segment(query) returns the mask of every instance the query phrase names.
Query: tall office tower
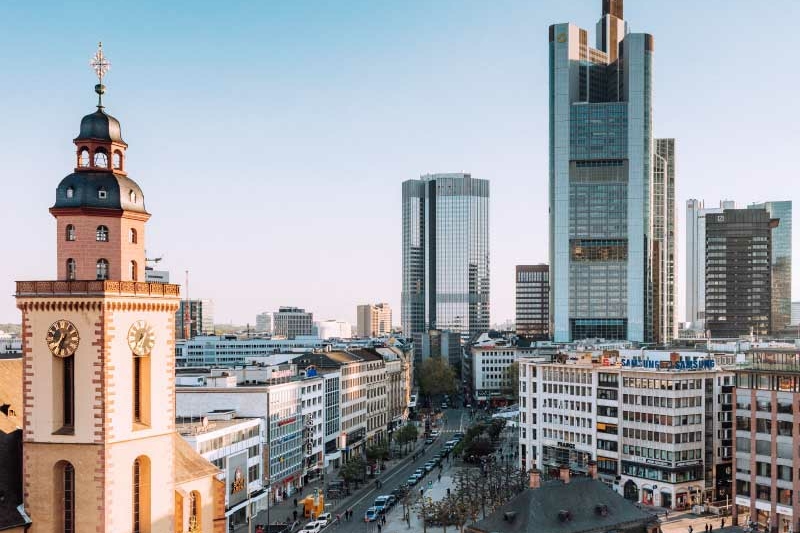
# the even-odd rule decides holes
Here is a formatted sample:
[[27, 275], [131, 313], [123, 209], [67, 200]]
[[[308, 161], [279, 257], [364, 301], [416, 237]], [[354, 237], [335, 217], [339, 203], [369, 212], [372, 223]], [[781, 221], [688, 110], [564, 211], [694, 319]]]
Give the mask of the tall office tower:
[[181, 300], [175, 316], [175, 322], [176, 338], [181, 339], [190, 339], [200, 335], [213, 335], [215, 331], [214, 328], [213, 311], [214, 307], [213, 301], [208, 299], [196, 300]]
[[392, 328], [392, 312], [388, 303], [380, 303], [376, 304], [366, 304], [357, 306], [357, 336], [363, 338], [382, 336], [391, 334]]
[[453, 173], [425, 175], [418, 179], [405, 181], [402, 186], [403, 236], [403, 275], [401, 319], [404, 333], [419, 342], [422, 333], [432, 329], [447, 330], [460, 333], [464, 337], [487, 330], [490, 324], [489, 291], [489, 180], [471, 178], [470, 174]]
[[255, 331], [258, 333], [272, 334], [272, 314], [268, 312], [263, 312], [256, 315]]
[[724, 209], [735, 209], [735, 202], [727, 200], [720, 202], [719, 208], [705, 208], [703, 200], [689, 199], [686, 205], [686, 283], [685, 302], [686, 308], [685, 321], [690, 323], [691, 329], [705, 331], [705, 304], [706, 228], [706, 215], [721, 214]]
[[773, 228], [780, 222], [771, 217], [766, 209], [725, 209], [722, 214], [706, 215], [706, 327], [712, 337], [723, 338], [735, 338], [746, 335], [768, 335], [770, 331], [772, 302], [771, 295], [771, 253]]
[[549, 339], [549, 266], [545, 263], [535, 265], [516, 265], [516, 331], [517, 335], [539, 340]]
[[307, 312], [303, 309], [294, 307], [281, 306], [278, 312], [274, 313], [273, 328], [273, 332], [275, 336], [282, 336], [290, 339], [299, 336], [305, 336], [312, 335], [313, 323], [313, 313]]
[[790, 326], [791, 320], [791, 290], [792, 216], [792, 201], [770, 201], [747, 206], [752, 209], [765, 209], [771, 218], [779, 219], [779, 224], [772, 230], [772, 277], [771, 281], [772, 293], [772, 316], [771, 329], [774, 335]]
[[675, 319], [675, 140], [671, 138], [654, 139], [653, 180], [652, 209], [653, 213], [653, 277], [654, 297], [653, 314], [654, 334], [653, 341], [660, 344], [669, 342], [677, 336], [677, 323]]
[[552, 331], [556, 342], [593, 337], [650, 342], [656, 337], [656, 319], [663, 315], [654, 287], [658, 264], [653, 259], [653, 253], [663, 247], [655, 238], [653, 227], [654, 162], [656, 150], [652, 126], [652, 74], [654, 42], [650, 34], [628, 33], [621, 0], [604, 0], [602, 19], [597, 23], [596, 49], [588, 46], [588, 31], [569, 23], [555, 24], [549, 27], [550, 71], [549, 105], [550, 109], [550, 163], [549, 172], [551, 295]]

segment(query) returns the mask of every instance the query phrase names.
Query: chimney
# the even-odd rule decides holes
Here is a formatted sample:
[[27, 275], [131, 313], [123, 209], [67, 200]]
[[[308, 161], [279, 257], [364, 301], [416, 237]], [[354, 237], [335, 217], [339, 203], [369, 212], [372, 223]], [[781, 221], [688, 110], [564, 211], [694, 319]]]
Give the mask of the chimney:
[[560, 465], [559, 468], [559, 477], [564, 483], [565, 484], [569, 484], [570, 480], [570, 473], [569, 466], [567, 465]]
[[529, 489], [536, 489], [540, 488], [541, 484], [541, 473], [538, 469], [534, 468], [529, 471]]
[[597, 479], [597, 462], [591, 459], [588, 463], [588, 473], [590, 478], [593, 479]]

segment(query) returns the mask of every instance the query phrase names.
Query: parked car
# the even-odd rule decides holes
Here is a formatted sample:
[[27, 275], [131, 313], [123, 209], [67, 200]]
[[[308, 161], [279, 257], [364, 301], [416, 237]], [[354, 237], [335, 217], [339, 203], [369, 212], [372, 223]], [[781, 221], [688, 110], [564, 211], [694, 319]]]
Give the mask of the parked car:
[[436, 466], [434, 462], [430, 461], [426, 463], [425, 462], [424, 468], [426, 472], [430, 472]]
[[365, 513], [364, 520], [366, 522], [371, 522], [376, 521], [379, 515], [379, 514], [378, 510], [374, 507], [369, 507]]
[[322, 522], [323, 524], [323, 528], [330, 524], [332, 520], [332, 514], [330, 513], [321, 513], [317, 518], [316, 522]]
[[388, 510], [388, 496], [382, 495], [376, 498], [373, 505], [380, 514]]
[[424, 442], [425, 442], [426, 445], [429, 445], [433, 443], [434, 442], [434, 438], [430, 436], [426, 438]]
[[391, 495], [387, 495], [388, 500], [387, 503], [388, 508], [391, 508], [397, 503], [398, 499], [394, 494], [389, 494]]
[[466, 434], [459, 432], [454, 433], [454, 438], [462, 439], [465, 435]]
[[319, 533], [324, 526], [322, 522], [318, 521], [312, 521], [305, 525], [303, 529], [306, 531], [309, 531], [313, 533]]
[[417, 475], [417, 477], [421, 479], [425, 475], [425, 471], [423, 468], [419, 468], [415, 470], [415, 475]]
[[419, 479], [416, 474], [414, 474], [407, 479], [407, 483], [409, 486], [413, 486], [416, 485]]

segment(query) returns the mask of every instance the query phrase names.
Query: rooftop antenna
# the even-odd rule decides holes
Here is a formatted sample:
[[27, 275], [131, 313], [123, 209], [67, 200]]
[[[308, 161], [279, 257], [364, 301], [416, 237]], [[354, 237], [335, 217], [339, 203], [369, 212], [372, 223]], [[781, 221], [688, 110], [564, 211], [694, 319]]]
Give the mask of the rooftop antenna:
[[90, 61], [90, 65], [97, 75], [99, 82], [95, 87], [95, 91], [98, 95], [98, 109], [103, 109], [102, 100], [102, 96], [105, 91], [105, 87], [102, 82], [105, 75], [110, 68], [110, 63], [105, 56], [102, 49], [102, 42], [99, 42], [97, 51]]
[[184, 325], [184, 338], [188, 340], [190, 339], [191, 327], [190, 329], [191, 321], [189, 309], [190, 308], [189, 291], [189, 272], [187, 269], [185, 272], [185, 277], [186, 297], [184, 305], [184, 315], [183, 319]]

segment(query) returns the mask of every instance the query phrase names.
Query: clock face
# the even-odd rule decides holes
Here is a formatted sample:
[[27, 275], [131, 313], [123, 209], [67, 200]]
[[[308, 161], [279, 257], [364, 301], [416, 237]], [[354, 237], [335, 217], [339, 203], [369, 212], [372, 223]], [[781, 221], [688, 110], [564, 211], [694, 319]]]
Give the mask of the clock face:
[[48, 330], [46, 340], [48, 347], [53, 355], [59, 357], [68, 357], [74, 354], [79, 344], [80, 339], [78, 331], [74, 324], [67, 320], [62, 319], [53, 323]]
[[130, 328], [128, 334], [128, 343], [130, 348], [135, 355], [142, 356], [150, 354], [155, 343], [155, 336], [152, 327], [145, 320], [137, 320]]

